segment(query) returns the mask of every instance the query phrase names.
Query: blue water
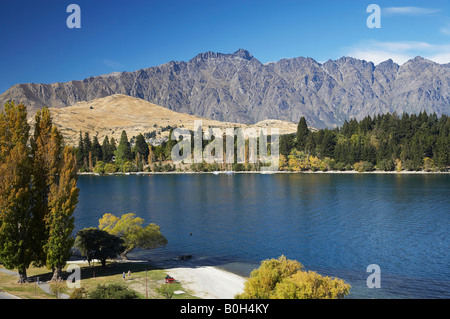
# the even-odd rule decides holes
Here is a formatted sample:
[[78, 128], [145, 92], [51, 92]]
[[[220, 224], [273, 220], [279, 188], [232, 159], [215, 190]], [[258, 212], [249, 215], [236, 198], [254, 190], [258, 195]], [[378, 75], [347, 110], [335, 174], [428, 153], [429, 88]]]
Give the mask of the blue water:
[[[149, 222], [158, 224], [169, 243], [166, 247], [150, 251], [137, 251], [129, 256], [167, 262], [173, 257], [186, 254], [194, 256], [189, 263], [216, 265], [246, 276], [264, 259], [285, 256], [299, 261], [308, 269], [344, 279], [352, 285], [350, 298], [450, 298], [449, 236], [450, 216], [450, 175], [342, 174], [237, 174], [232, 176], [205, 174], [129, 176], [80, 176], [78, 184], [80, 190], [79, 203], [75, 213], [76, 229], [98, 226], [98, 221], [105, 212], [120, 215], [132, 212]], [[367, 266], [371, 264], [378, 264], [381, 270], [381, 288], [367, 288], [366, 281], [368, 275]]]

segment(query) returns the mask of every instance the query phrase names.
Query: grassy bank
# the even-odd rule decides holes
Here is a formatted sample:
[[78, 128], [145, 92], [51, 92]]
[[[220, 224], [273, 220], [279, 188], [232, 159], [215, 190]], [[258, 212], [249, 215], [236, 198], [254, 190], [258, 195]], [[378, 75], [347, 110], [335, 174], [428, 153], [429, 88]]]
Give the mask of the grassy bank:
[[[165, 285], [165, 280], [166, 274], [164, 270], [155, 268], [148, 264], [135, 262], [117, 262], [113, 261], [106, 264], [106, 268], [102, 269], [98, 263], [89, 265], [86, 263], [79, 263], [81, 271], [81, 286], [85, 288], [88, 292], [95, 288], [97, 285], [104, 284], [120, 283], [136, 291], [141, 299], [146, 299], [146, 286], [148, 299], [164, 299], [164, 296], [157, 293], [155, 289], [160, 286]], [[4, 291], [24, 299], [51, 299], [55, 297], [44, 292], [36, 283], [38, 276], [40, 282], [45, 282], [51, 279], [52, 272], [44, 267], [30, 267], [27, 271], [29, 283], [23, 284], [18, 284], [16, 276], [0, 272], [0, 291]], [[186, 292], [182, 294], [174, 294], [172, 299], [189, 299], [196, 298], [179, 283], [173, 283], [175, 289]], [[65, 282], [62, 282], [63, 288], [63, 293], [70, 295], [74, 290], [68, 288]], [[127, 280], [123, 280], [122, 275], [125, 271]], [[128, 271], [132, 273], [128, 278]]]

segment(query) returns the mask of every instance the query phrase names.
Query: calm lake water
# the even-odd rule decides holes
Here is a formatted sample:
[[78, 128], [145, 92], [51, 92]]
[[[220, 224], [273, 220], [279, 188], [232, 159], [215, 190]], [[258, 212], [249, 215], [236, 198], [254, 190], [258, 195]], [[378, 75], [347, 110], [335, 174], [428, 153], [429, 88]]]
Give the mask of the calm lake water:
[[[344, 279], [352, 285], [350, 298], [450, 298], [449, 236], [450, 216], [450, 175], [412, 174], [279, 174], [268, 175], [252, 174], [221, 175], [205, 174], [173, 174], [175, 175], [80, 176], [78, 184], [80, 190], [79, 203], [75, 213], [76, 229], [98, 226], [98, 221], [105, 212], [120, 215], [132, 212], [149, 222], [158, 224], [169, 243], [166, 247], [150, 251], [138, 251], [131, 254], [130, 258], [142, 258], [179, 264], [215, 265], [246, 276], [265, 259], [278, 257], [283, 254], [288, 258], [298, 260], [308, 269]], [[369, 289], [366, 284], [369, 264], [378, 264], [381, 270], [381, 288]], [[187, 254], [194, 256], [189, 262], [172, 261], [173, 257]]]

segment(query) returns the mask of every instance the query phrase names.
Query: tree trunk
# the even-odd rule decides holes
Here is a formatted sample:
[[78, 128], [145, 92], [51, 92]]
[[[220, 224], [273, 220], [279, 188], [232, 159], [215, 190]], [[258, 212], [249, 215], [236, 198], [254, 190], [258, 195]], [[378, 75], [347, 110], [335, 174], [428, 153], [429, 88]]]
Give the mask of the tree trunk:
[[53, 275], [51, 281], [58, 281], [62, 279], [62, 269], [60, 268], [55, 268], [53, 272]]
[[28, 280], [27, 276], [26, 269], [22, 270], [19, 270], [19, 276], [18, 283], [26, 283]]
[[126, 250], [120, 254], [120, 256], [122, 259], [123, 260], [128, 260], [127, 253], [129, 253], [129, 250]]

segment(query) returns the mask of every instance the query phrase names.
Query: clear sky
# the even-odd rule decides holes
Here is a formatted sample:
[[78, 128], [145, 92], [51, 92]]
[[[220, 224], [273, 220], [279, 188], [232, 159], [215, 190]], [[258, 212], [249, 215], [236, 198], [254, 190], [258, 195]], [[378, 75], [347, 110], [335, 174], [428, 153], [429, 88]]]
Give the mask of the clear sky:
[[[241, 48], [247, 49], [263, 63], [298, 56], [312, 57], [320, 62], [345, 56], [351, 56], [379, 63], [389, 58], [400, 64], [418, 55], [443, 63], [450, 63], [450, 0], [413, 1], [405, 0], [390, 1], [378, 0], [297, 0], [293, 1], [241, 0], [179, 0], [106, 0], [0, 0], [0, 94], [14, 84], [31, 82], [42, 83], [65, 82], [118, 71], [132, 71], [172, 61], [187, 61], [199, 53], [209, 51], [231, 53]], [[70, 3], [78, 4], [81, 9], [81, 29], [69, 29], [65, 23], [69, 14], [65, 11]], [[370, 14], [366, 12], [367, 6], [373, 3], [381, 6], [381, 28], [368, 29], [366, 21]]]

